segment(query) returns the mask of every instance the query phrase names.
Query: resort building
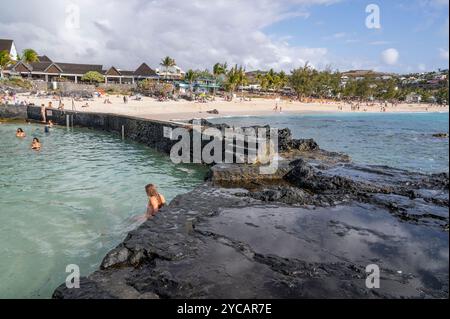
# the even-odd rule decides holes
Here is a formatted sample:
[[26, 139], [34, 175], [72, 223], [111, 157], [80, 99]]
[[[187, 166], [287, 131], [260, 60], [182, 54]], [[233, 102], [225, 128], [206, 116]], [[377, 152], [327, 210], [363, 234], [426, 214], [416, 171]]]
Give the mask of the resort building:
[[38, 80], [47, 82], [64, 81], [70, 81], [76, 83], [78, 83], [85, 74], [91, 71], [99, 72], [101, 75], [103, 72], [103, 66], [101, 65], [80, 64], [68, 63], [54, 62], [46, 56], [40, 56], [38, 62], [30, 63], [25, 63], [24, 61], [20, 61], [5, 71], [5, 74], [9, 74], [11, 76], [19, 76], [33, 80]]
[[11, 76], [19, 76], [32, 80], [48, 82], [59, 82], [63, 81], [79, 83], [84, 75], [89, 72], [97, 72], [105, 76], [105, 83], [120, 84], [133, 84], [137, 81], [145, 79], [154, 79], [159, 77], [155, 71], [151, 69], [148, 65], [144, 63], [135, 71], [127, 71], [112, 67], [108, 71], [103, 70], [103, 65], [87, 64], [81, 64], [54, 62], [46, 56], [39, 56], [39, 62], [27, 63], [20, 61], [5, 70], [4, 74]]
[[185, 78], [186, 72], [181, 69], [180, 67], [176, 66], [172, 66], [167, 69], [167, 70], [164, 68], [160, 70], [161, 69], [156, 69], [156, 72], [159, 77], [164, 79], [173, 80], [180, 80]]
[[6, 51], [10, 54], [11, 58], [13, 61], [17, 61], [18, 59], [18, 53], [15, 44], [13, 40], [4, 39], [0, 39], [0, 51]]
[[[38, 56], [38, 61], [32, 63], [28, 63], [19, 60], [17, 50], [13, 40], [0, 39], [0, 51], [5, 51], [9, 52], [14, 63], [3, 71], [4, 75], [9, 76], [18, 76], [36, 81], [51, 82], [68, 82], [79, 83], [87, 72], [97, 72], [104, 76], [105, 84], [134, 84], [139, 81], [147, 79], [157, 79], [160, 77], [156, 71], [149, 67], [146, 63], [142, 63], [135, 71], [129, 71], [120, 69], [113, 66], [106, 70], [100, 64], [84, 64], [55, 62], [47, 56]], [[184, 77], [184, 72], [178, 67], [174, 67], [169, 69], [167, 74], [162, 73], [168, 76], [168, 79], [176, 79]]]
[[139, 81], [146, 79], [155, 79], [159, 78], [158, 74], [145, 63], [144, 63], [134, 71], [128, 71], [119, 69], [113, 66], [110, 69], [103, 73], [105, 77], [105, 84], [111, 83], [118, 84], [133, 84]]
[[186, 94], [190, 93], [199, 94], [206, 94], [214, 92], [219, 90], [220, 86], [215, 79], [211, 78], [200, 78], [195, 81], [191, 83], [184, 81], [174, 81], [175, 85], [178, 89], [180, 94]]

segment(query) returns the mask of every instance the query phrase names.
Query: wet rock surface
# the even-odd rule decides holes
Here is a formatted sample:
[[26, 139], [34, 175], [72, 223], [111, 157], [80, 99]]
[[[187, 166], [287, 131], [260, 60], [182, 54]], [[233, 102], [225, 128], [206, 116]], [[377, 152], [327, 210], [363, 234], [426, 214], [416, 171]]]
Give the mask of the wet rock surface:
[[[350, 163], [340, 156], [318, 150], [306, 152], [295, 149], [295, 160], [286, 160], [280, 163], [280, 170], [271, 180], [258, 178], [258, 172], [254, 167], [222, 165], [210, 176], [210, 180], [190, 193], [179, 196], [157, 216], [129, 234], [123, 243], [105, 257], [100, 270], [82, 281], [81, 289], [71, 290], [61, 286], [55, 291], [54, 298], [131, 298], [135, 299], [176, 298], [448, 298], [448, 271], [449, 265], [448, 242], [448, 174], [425, 175], [384, 167], [362, 166]], [[366, 284], [366, 267], [373, 263], [381, 268], [381, 289], [367, 289]], [[231, 171], [229, 185], [221, 185], [227, 178], [227, 170]], [[231, 178], [241, 174], [241, 179]]]
[[449, 134], [447, 133], [435, 133], [437, 134], [433, 134], [433, 137], [438, 138], [449, 138]]

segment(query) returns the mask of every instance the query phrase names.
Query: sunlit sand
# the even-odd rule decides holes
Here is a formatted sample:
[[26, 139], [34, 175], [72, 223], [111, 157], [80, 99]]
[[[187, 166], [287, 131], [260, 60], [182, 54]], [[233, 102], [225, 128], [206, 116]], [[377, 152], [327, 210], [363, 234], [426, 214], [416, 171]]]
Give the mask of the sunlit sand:
[[[122, 96], [106, 96], [112, 104], [104, 104], [105, 98], [95, 98], [89, 101], [74, 101], [75, 110], [79, 112], [91, 112], [119, 114], [158, 120], [186, 120], [194, 118], [210, 118], [240, 116], [269, 116], [279, 114], [341, 113], [352, 112], [350, 104], [333, 102], [315, 103], [303, 103], [296, 101], [283, 100], [278, 103], [278, 111], [273, 110], [277, 103], [274, 99], [255, 98], [250, 101], [242, 101], [238, 98], [231, 102], [226, 101], [221, 98], [205, 103], [193, 102], [184, 100], [160, 102], [153, 98], [143, 97], [139, 102], [130, 98], [128, 104], [124, 103]], [[400, 113], [413, 112], [449, 112], [448, 106], [440, 106], [425, 104], [408, 104], [404, 103], [396, 106], [388, 105], [386, 113], [396, 112]], [[51, 98], [37, 98], [26, 95], [19, 95], [18, 100], [33, 103], [38, 106], [44, 105], [48, 107], [50, 101], [55, 109], [59, 106], [59, 101]], [[381, 113], [381, 106], [378, 104], [374, 106], [367, 106], [364, 102], [356, 112]], [[63, 97], [64, 110], [72, 110], [72, 99]], [[217, 110], [220, 114], [212, 114], [207, 111]], [[81, 107], [87, 103], [90, 107]], [[338, 110], [340, 105], [343, 110]]]

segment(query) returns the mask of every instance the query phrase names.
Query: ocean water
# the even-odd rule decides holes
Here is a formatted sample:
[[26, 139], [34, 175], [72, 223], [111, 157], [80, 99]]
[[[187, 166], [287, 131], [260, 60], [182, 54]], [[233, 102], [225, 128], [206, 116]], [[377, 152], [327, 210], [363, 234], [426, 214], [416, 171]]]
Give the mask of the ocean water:
[[216, 123], [225, 123], [237, 126], [260, 125], [269, 124], [273, 127], [282, 128], [290, 128], [295, 138], [314, 138], [322, 149], [346, 153], [357, 163], [375, 165], [385, 165], [398, 168], [427, 173], [445, 172], [449, 170], [449, 139], [434, 138], [432, 134], [449, 132], [449, 113], [443, 113], [373, 114], [339, 113], [338, 114], [308, 115], [293, 115], [275, 114], [269, 117], [243, 117], [215, 119], [209, 121]]
[[[24, 140], [14, 137], [18, 125], [0, 123], [0, 298], [48, 298], [59, 284], [66, 282], [66, 265], [73, 264], [79, 265], [82, 275], [87, 275], [96, 270], [106, 253], [120, 243], [131, 230], [135, 229], [138, 225], [133, 217], [144, 214], [147, 202], [144, 186], [149, 183], [157, 184], [161, 192], [170, 200], [180, 193], [188, 192], [203, 181], [207, 169], [196, 166], [172, 164], [168, 158], [136, 143], [123, 142], [115, 135], [84, 129], [68, 131], [64, 128], [55, 128], [48, 134], [44, 134], [42, 126], [20, 124], [29, 136]], [[43, 145], [42, 152], [30, 151], [31, 138], [39, 137]]]

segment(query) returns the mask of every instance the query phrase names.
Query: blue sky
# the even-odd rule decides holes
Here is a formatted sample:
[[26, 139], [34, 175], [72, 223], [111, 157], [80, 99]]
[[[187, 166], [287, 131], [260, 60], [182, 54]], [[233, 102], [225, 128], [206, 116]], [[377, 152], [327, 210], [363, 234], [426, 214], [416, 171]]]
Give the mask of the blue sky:
[[[360, 0], [345, 0], [334, 4], [308, 7], [308, 18], [302, 17], [293, 18], [279, 22], [266, 28], [267, 32], [274, 38], [285, 37], [291, 46], [322, 47], [327, 48], [334, 66], [360, 64], [360, 68], [375, 68], [386, 71], [405, 72], [448, 68], [448, 49], [449, 45], [448, 22], [448, 1], [395, 0], [364, 1]], [[380, 7], [381, 29], [368, 29], [364, 23], [368, 14], [365, 10], [368, 4], [376, 4]], [[399, 54], [398, 62], [393, 65], [386, 65], [382, 60], [380, 52], [392, 48], [396, 49]]]
[[[174, 58], [182, 69], [210, 69], [217, 62], [243, 65], [247, 70], [270, 69], [289, 71], [303, 65], [307, 62], [319, 69], [329, 66], [343, 71], [351, 69], [371, 69], [389, 72], [404, 73], [448, 68], [449, 59], [448, 20], [449, 0], [175, 0], [15, 0], [0, 10], [0, 38], [14, 39], [19, 51], [29, 47], [60, 62], [96, 63], [126, 69], [135, 70], [143, 61], [157, 69], [162, 58], [168, 55]], [[381, 29], [368, 29], [366, 25], [366, 7], [370, 4], [376, 4], [380, 7]]]

